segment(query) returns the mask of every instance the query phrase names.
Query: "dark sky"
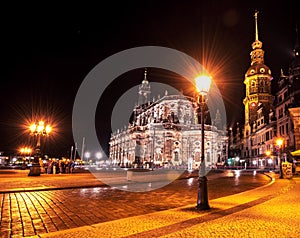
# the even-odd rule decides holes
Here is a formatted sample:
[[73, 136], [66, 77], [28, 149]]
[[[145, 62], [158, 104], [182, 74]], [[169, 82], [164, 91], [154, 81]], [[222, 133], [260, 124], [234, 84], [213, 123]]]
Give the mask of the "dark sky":
[[[243, 112], [242, 100], [244, 96], [244, 75], [250, 64], [251, 45], [254, 40], [254, 11], [259, 9], [259, 38], [263, 43], [265, 54], [265, 64], [271, 68], [275, 82], [281, 67], [286, 71], [291, 60], [296, 38], [295, 27], [300, 25], [300, 13], [295, 1], [240, 1], [236, 0], [188, 1], [100, 1], [95, 3], [84, 1], [78, 3], [60, 4], [42, 1], [38, 4], [17, 4], [3, 7], [2, 20], [2, 52], [3, 70], [1, 82], [0, 105], [1, 110], [0, 127], [0, 151], [15, 151], [21, 146], [32, 142], [25, 126], [34, 118], [46, 118], [54, 125], [56, 130], [44, 145], [52, 156], [68, 154], [73, 141], [71, 120], [73, 103], [78, 89], [85, 76], [100, 62], [113, 54], [133, 47], [151, 45], [174, 48], [195, 58], [209, 70], [214, 71], [214, 79], [223, 95], [229, 124], [241, 120]], [[134, 72], [130, 72], [119, 77], [108, 89], [99, 103], [102, 116], [95, 117], [104, 124], [98, 131], [101, 143], [106, 145], [110, 134], [109, 122], [111, 106], [125, 90], [141, 82], [143, 75], [143, 68]], [[170, 72], [165, 72], [153, 69], [149, 71], [149, 81], [167, 81], [179, 88], [186, 90], [184, 81], [176, 81], [178, 77]], [[124, 85], [124, 78], [130, 78]]]

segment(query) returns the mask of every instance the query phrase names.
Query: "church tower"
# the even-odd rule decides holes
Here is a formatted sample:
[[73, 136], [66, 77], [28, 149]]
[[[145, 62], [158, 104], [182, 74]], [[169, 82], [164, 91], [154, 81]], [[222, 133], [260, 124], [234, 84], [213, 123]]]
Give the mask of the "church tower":
[[151, 91], [149, 81], [147, 79], [147, 69], [145, 69], [144, 74], [144, 79], [139, 87], [138, 93], [139, 95], [138, 101], [138, 105], [142, 105], [148, 103], [149, 100], [150, 102], [150, 97]]
[[246, 96], [243, 101], [245, 108], [245, 112], [244, 137], [248, 137], [254, 129], [255, 123], [257, 119], [258, 113], [257, 114], [258, 109], [262, 108], [262, 112], [267, 122], [268, 121], [268, 117], [274, 98], [274, 97], [271, 93], [271, 81], [273, 78], [271, 74], [271, 70], [264, 63], [264, 51], [262, 48], [262, 43], [258, 37], [258, 11], [256, 11], [254, 15], [255, 21], [255, 40], [252, 44], [252, 50], [250, 54], [251, 58], [251, 65], [247, 71], [245, 75], [244, 83], [246, 86]]

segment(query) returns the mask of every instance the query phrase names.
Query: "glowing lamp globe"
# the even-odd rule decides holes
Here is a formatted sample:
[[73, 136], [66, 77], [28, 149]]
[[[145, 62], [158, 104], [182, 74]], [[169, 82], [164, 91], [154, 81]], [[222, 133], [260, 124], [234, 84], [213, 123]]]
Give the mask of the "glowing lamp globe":
[[207, 94], [210, 88], [211, 82], [211, 77], [210, 77], [206, 75], [201, 75], [199, 76], [195, 79], [197, 92], [198, 92], [203, 95]]

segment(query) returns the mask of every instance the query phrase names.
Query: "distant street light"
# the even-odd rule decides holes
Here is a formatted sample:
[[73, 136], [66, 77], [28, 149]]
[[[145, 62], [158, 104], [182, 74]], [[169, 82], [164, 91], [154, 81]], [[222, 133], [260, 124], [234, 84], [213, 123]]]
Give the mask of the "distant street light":
[[28, 175], [29, 176], [39, 176], [40, 174], [40, 166], [39, 159], [41, 155], [40, 146], [41, 148], [41, 136], [46, 136], [50, 134], [52, 130], [52, 127], [49, 125], [45, 125], [44, 121], [39, 121], [36, 125], [36, 123], [31, 124], [29, 128], [32, 135], [36, 137], [36, 141], [37, 141], [35, 148], [34, 154], [34, 158], [31, 168], [30, 166], [30, 171]]
[[85, 154], [84, 155], [87, 160], [87, 165], [90, 157], [90, 152], [85, 152]]
[[[267, 158], [269, 159], [267, 161], [270, 167], [273, 163], [273, 166], [275, 166], [275, 164], [273, 160], [274, 159], [270, 157], [271, 155], [271, 151], [269, 150], [268, 149], [265, 153]], [[274, 168], [275, 170], [275, 167]]]
[[284, 142], [282, 138], [278, 138], [276, 139], [276, 143], [278, 150], [278, 154], [279, 162], [280, 170], [280, 174], [279, 178], [282, 179], [283, 177], [282, 165], [281, 154], [281, 148], [283, 144], [283, 142]]
[[199, 168], [199, 178], [198, 191], [197, 204], [196, 208], [199, 210], [206, 210], [210, 209], [210, 207], [208, 201], [208, 200], [207, 177], [205, 176], [206, 170], [205, 172], [206, 167], [205, 163], [204, 152], [205, 147], [204, 146], [205, 141], [204, 138], [205, 135], [204, 130], [204, 113], [206, 102], [206, 98], [205, 98], [210, 88], [211, 80], [212, 79], [208, 76], [202, 75], [195, 79], [196, 83], [196, 88], [198, 93], [197, 97], [197, 101], [200, 106], [201, 112], [201, 168]]
[[23, 157], [23, 160], [22, 169], [25, 169], [26, 168], [26, 164], [28, 163], [26, 160], [26, 156], [30, 156], [31, 152], [32, 154], [32, 149], [28, 147], [23, 147], [19, 149], [19, 151]]
[[97, 152], [95, 155], [97, 159], [101, 159], [102, 157], [102, 153], [101, 152]]
[[32, 149], [28, 147], [21, 147], [23, 148], [19, 148], [21, 149], [19, 150], [21, 154], [25, 156], [25, 158], [27, 154], [27, 156], [30, 155], [32, 153]]

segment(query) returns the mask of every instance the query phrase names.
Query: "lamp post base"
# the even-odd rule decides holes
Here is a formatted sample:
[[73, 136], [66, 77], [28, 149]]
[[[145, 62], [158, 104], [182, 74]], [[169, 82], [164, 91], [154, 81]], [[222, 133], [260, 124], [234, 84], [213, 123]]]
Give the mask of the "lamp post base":
[[40, 176], [41, 171], [40, 169], [40, 165], [38, 164], [33, 164], [30, 168], [30, 170], [28, 176]]
[[208, 201], [208, 195], [207, 180], [206, 176], [201, 176], [200, 178], [199, 176], [198, 192], [198, 196], [196, 209], [199, 210], [209, 210], [210, 208]]

